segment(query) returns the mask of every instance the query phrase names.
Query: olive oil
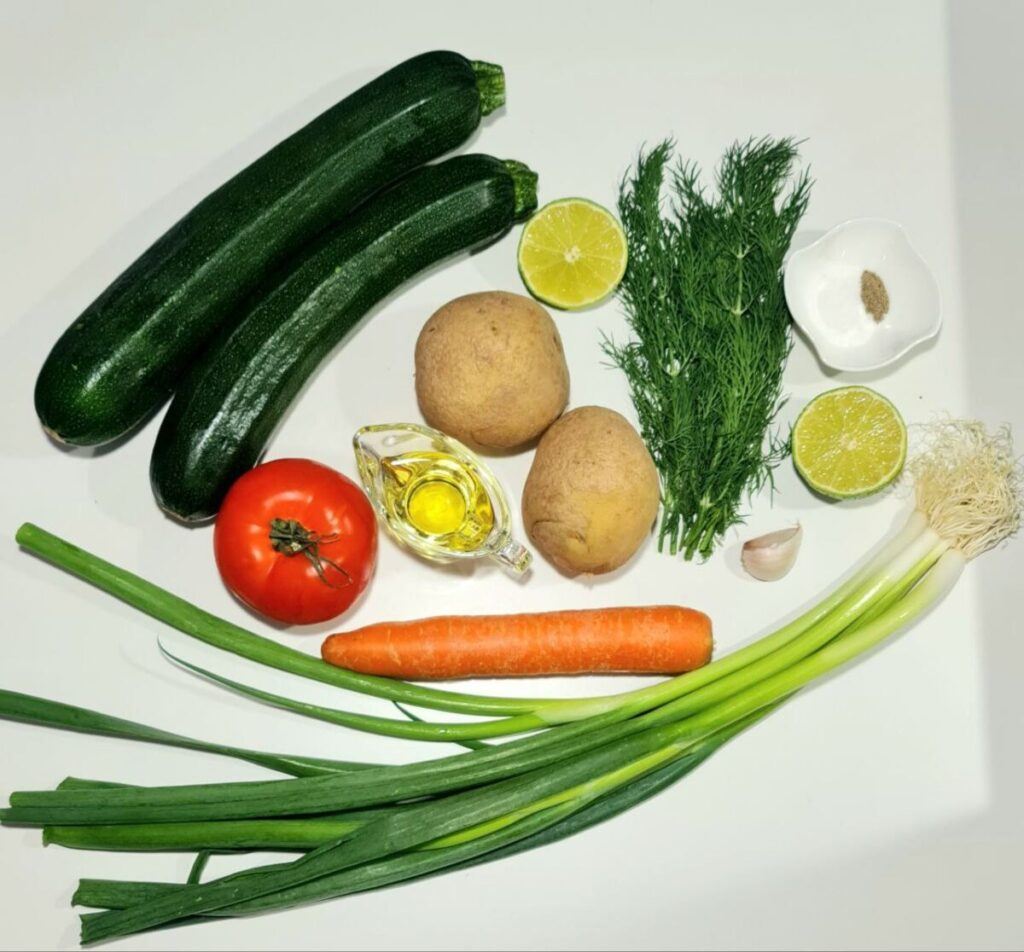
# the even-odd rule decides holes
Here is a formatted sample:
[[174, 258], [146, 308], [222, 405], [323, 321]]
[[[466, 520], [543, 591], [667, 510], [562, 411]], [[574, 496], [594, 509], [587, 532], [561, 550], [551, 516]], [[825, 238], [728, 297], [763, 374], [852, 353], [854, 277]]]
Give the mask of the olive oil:
[[486, 556], [497, 560], [516, 573], [524, 572], [532, 559], [529, 552], [511, 537], [509, 509], [503, 492], [490, 470], [464, 445], [431, 428], [410, 424], [365, 426], [354, 436], [354, 446], [362, 482], [383, 524], [394, 538], [427, 559], [443, 562]]
[[489, 536], [494, 525], [494, 514], [488, 494], [478, 475], [451, 455], [435, 452], [412, 452], [389, 458], [382, 462], [383, 489], [386, 506], [397, 519], [404, 521], [435, 544], [454, 551], [469, 552], [479, 549]]

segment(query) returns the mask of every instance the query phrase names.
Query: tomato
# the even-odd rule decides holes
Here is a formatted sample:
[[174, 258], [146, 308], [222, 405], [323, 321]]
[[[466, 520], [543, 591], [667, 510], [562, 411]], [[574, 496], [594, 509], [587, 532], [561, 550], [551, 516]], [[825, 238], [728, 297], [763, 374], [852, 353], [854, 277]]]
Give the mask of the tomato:
[[219, 510], [214, 531], [214, 556], [224, 584], [247, 605], [269, 618], [290, 624], [308, 624], [332, 619], [348, 609], [368, 584], [374, 570], [377, 546], [376, 516], [364, 493], [354, 482], [327, 466], [305, 459], [279, 459], [258, 466], [241, 476], [232, 486]]

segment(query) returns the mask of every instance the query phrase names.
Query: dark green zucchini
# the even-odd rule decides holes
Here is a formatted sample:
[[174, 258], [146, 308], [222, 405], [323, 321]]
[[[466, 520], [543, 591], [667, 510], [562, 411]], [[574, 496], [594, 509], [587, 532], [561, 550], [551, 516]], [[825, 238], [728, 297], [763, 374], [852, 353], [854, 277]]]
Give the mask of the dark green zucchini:
[[536, 206], [536, 176], [523, 165], [480, 155], [465, 155], [416, 171], [369, 202], [330, 234], [283, 278], [219, 344], [206, 352], [176, 392], [158, 434], [151, 462], [151, 483], [158, 502], [165, 511], [185, 521], [198, 521], [214, 515], [233, 480], [257, 463], [275, 427], [310, 374], [374, 304], [421, 270], [449, 255], [496, 238]]
[[130, 266], [62, 335], [46, 360], [36, 383], [35, 408], [49, 434], [68, 444], [95, 445], [116, 439], [144, 420], [169, 397], [177, 381], [210, 339], [230, 326], [264, 276], [373, 193], [467, 140], [483, 116], [504, 102], [504, 82], [501, 67], [471, 62], [453, 52], [429, 52], [404, 62], [347, 97], [261, 157], [198, 204]]

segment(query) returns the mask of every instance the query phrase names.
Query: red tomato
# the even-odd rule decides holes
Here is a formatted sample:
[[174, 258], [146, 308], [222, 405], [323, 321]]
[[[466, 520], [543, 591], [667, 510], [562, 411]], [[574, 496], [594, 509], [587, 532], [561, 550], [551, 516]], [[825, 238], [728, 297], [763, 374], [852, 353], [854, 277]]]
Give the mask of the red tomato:
[[225, 585], [239, 598], [262, 615], [290, 624], [308, 624], [332, 619], [348, 609], [366, 587], [372, 575], [376, 561], [377, 529], [375, 514], [363, 492], [354, 482], [332, 469], [307, 459], [279, 459], [256, 467], [235, 481], [219, 510], [214, 531], [214, 549], [217, 566]]

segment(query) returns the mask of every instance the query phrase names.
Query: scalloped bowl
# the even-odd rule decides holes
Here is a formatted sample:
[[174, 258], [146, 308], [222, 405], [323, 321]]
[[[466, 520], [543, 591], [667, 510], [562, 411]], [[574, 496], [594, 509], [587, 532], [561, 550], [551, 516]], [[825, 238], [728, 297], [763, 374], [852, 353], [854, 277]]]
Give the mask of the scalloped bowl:
[[[841, 223], [811, 245], [792, 254], [785, 267], [784, 280], [785, 295], [793, 319], [810, 340], [823, 364], [835, 370], [861, 372], [876, 370], [892, 363], [917, 345], [935, 336], [941, 327], [940, 299], [937, 283], [928, 266], [910, 244], [900, 224], [880, 219], [857, 219]], [[877, 323], [863, 305], [860, 292], [861, 274], [866, 270], [876, 273], [885, 285], [889, 298], [889, 311]]]

